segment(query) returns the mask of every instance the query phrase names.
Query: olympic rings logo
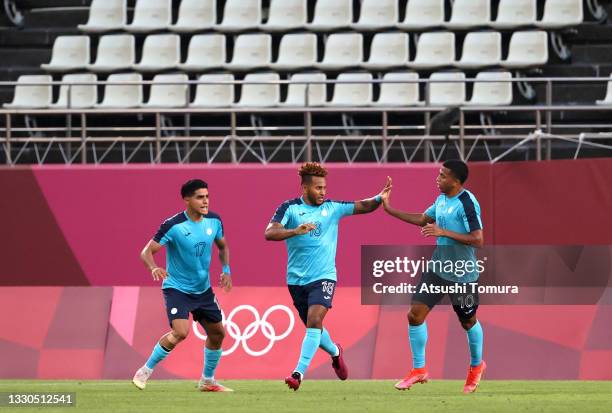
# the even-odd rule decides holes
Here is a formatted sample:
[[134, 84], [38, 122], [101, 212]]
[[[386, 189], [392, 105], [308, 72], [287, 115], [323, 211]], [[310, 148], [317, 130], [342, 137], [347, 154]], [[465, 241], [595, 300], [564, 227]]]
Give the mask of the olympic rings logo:
[[[230, 312], [227, 318], [222, 310], [222, 321], [227, 333], [234, 341], [233, 345], [227, 350], [223, 350], [222, 355], [225, 356], [232, 354], [241, 345], [245, 352], [251, 356], [256, 357], [262, 356], [268, 353], [274, 345], [275, 342], [285, 339], [292, 331], [295, 323], [295, 319], [291, 310], [286, 305], [275, 305], [266, 310], [261, 318], [257, 309], [250, 305], [244, 304], [236, 307]], [[277, 310], [286, 313], [289, 320], [289, 324], [285, 331], [281, 334], [277, 334], [272, 324], [267, 320], [270, 315]], [[269, 342], [262, 350], [254, 350], [249, 347], [247, 341], [255, 335], [260, 330]], [[243, 332], [233, 318], [242, 310], [249, 312], [253, 315], [254, 321], [247, 325]], [[205, 333], [200, 332], [199, 324], [194, 321], [193, 328], [195, 335], [205, 341], [207, 337]]]

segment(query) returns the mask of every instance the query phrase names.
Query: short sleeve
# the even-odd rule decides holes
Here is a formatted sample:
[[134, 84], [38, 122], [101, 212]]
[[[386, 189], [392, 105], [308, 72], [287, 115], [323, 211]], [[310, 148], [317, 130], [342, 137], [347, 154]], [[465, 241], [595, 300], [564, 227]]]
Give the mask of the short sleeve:
[[331, 201], [332, 205], [333, 205], [334, 211], [335, 216], [339, 219], [348, 216], [353, 215], [354, 211], [354, 202], [346, 201]]
[[219, 240], [223, 238], [224, 236], [224, 228], [223, 223], [220, 217], [218, 219], [217, 227], [217, 231], [215, 236], [215, 240]]
[[275, 222], [279, 223], [284, 226], [288, 226], [287, 225], [291, 217], [290, 204], [288, 201], [281, 204], [276, 210], [270, 222]]
[[434, 221], [436, 218], [436, 202], [438, 201], [435, 201], [430, 207], [425, 210], [424, 214], [433, 219]]
[[169, 243], [173, 242], [171, 228], [172, 230], [173, 224], [168, 220], [161, 224], [161, 225], [157, 232], [153, 238], [153, 240], [161, 245], [165, 245]]
[[461, 217], [466, 231], [470, 232], [482, 229], [482, 223], [480, 213], [480, 207], [478, 203], [473, 201], [469, 194], [464, 193], [460, 198], [463, 208], [461, 212]]

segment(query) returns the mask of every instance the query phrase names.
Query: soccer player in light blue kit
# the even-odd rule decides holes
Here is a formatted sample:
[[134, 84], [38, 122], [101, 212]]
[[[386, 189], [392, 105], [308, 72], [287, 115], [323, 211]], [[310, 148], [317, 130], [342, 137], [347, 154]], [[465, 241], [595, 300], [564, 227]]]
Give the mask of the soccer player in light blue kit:
[[[420, 227], [423, 236], [435, 236], [437, 245], [431, 261], [444, 262], [468, 262], [477, 263], [474, 248], [484, 245], [480, 212], [480, 206], [474, 195], [463, 186], [468, 177], [468, 166], [461, 160], [447, 160], [441, 167], [436, 182], [441, 193], [430, 207], [423, 213], [408, 213], [392, 208], [389, 201], [390, 191], [382, 196], [385, 212], [403, 221]], [[476, 283], [480, 274], [476, 271], [466, 272], [449, 271], [438, 267], [424, 272], [413, 296], [408, 316], [410, 345], [412, 353], [413, 367], [408, 375], [394, 386], [399, 390], [406, 390], [416, 383], [426, 383], [429, 378], [425, 356], [427, 333], [426, 317], [433, 308], [447, 294], [420, 292], [423, 285], [431, 287], [448, 287], [458, 283]], [[451, 302], [461, 324], [466, 332], [470, 355], [470, 364], [464, 388], [464, 394], [476, 391], [487, 364], [482, 360], [483, 330], [476, 316], [478, 305], [478, 296], [469, 289], [466, 293], [449, 293]]]
[[351, 202], [325, 200], [327, 170], [317, 163], [312, 162], [303, 164], [299, 171], [303, 193], [301, 197], [286, 201], [279, 206], [265, 231], [265, 239], [276, 241], [286, 241], [288, 251], [287, 282], [293, 303], [306, 327], [306, 333], [302, 344], [300, 357], [296, 367], [290, 376], [286, 377], [285, 382], [293, 391], [299, 388], [305, 373], [317, 349], [321, 348], [332, 357], [332, 366], [339, 379], [346, 380], [348, 376], [348, 370], [344, 361], [342, 347], [332, 340], [328, 331], [323, 326], [323, 320], [331, 307], [337, 279], [335, 262], [339, 219], [350, 215], [368, 213], [377, 209], [381, 202], [381, 195], [391, 189], [389, 178], [382, 192], [373, 198]]
[[[204, 350], [204, 367], [198, 387], [201, 391], [214, 392], [222, 392], [233, 391], [214, 380], [214, 373], [222, 354], [221, 348], [225, 333], [222, 323], [222, 313], [210, 283], [209, 271], [213, 242], [217, 247], [223, 268], [219, 284], [227, 293], [233, 288], [229, 264], [229, 249], [224, 236], [223, 225], [220, 216], [209, 210], [209, 200], [208, 185], [203, 180], [195, 179], [187, 182], [181, 187], [181, 195], [187, 208], [163, 222], [155, 236], [150, 240], [141, 253], [141, 258], [151, 273], [154, 280], [163, 279], [162, 289], [171, 331], [163, 335], [154, 348], [151, 355], [144, 365], [137, 371], [133, 379], [134, 385], [143, 390], [156, 365], [161, 361], [181, 342], [187, 337], [191, 326], [189, 314], [193, 314], [193, 319], [201, 324], [206, 332], [207, 338]], [[167, 258], [167, 268], [163, 269], [156, 264], [153, 255], [161, 250], [162, 246], [166, 246]]]

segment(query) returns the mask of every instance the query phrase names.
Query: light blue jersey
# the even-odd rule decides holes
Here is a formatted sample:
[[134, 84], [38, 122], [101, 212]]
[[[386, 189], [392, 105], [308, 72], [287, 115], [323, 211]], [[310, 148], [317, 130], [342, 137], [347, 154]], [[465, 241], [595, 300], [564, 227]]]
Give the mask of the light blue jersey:
[[185, 212], [181, 212], [166, 220], [160, 227], [153, 240], [166, 247], [167, 276], [162, 285], [163, 289], [172, 288], [188, 294], [201, 294], [210, 288], [210, 282], [209, 271], [211, 259], [212, 246], [215, 240], [223, 238], [223, 226], [220, 216], [212, 212], [204, 215], [202, 220], [198, 222], [192, 221]]
[[346, 216], [352, 215], [354, 210], [354, 202], [348, 202], [327, 200], [319, 206], [313, 206], [306, 204], [302, 198], [296, 198], [285, 202], [278, 207], [271, 221], [280, 223], [287, 229], [293, 229], [304, 223], [312, 223], [316, 225], [315, 229], [304, 235], [297, 235], [286, 239], [288, 253], [287, 276], [287, 284], [292, 285], [304, 285], [322, 279], [337, 280], [335, 260], [337, 245], [338, 228], [339, 220]]
[[[469, 191], [465, 189], [458, 194], [450, 198], [442, 193], [424, 213], [424, 214], [433, 219], [440, 228], [463, 234], [467, 234], [473, 231], [482, 229], [482, 223], [480, 215], [480, 206], [474, 195]], [[474, 247], [466, 245], [447, 237], [437, 237], [437, 247], [431, 260], [446, 261], [452, 261], [455, 265], [471, 262], [467, 267], [472, 269], [476, 262], [476, 257]], [[441, 277], [450, 281], [469, 282], [476, 281], [480, 274], [476, 271], [441, 271], [438, 267], [434, 272]]]

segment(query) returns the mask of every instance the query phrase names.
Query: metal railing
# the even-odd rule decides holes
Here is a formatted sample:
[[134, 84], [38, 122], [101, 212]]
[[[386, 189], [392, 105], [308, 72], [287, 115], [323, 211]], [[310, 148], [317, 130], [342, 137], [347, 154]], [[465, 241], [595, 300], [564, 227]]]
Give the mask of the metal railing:
[[[378, 162], [425, 160], [438, 161], [450, 150], [464, 160], [472, 160], [476, 152], [484, 152], [488, 161], [497, 162], [520, 150], [532, 152], [534, 160], [551, 159], [554, 144], [561, 146], [576, 159], [585, 148], [593, 148], [602, 153], [612, 149], [612, 122], [605, 119], [578, 124], [555, 119], [555, 114], [564, 113], [609, 112], [612, 106], [589, 104], [585, 105], [553, 104], [553, 85], [565, 82], [606, 84], [610, 79], [606, 78], [565, 78], [461, 79], [439, 79], [350, 81], [290, 82], [285, 80], [268, 82], [248, 82], [254, 84], [274, 84], [305, 83], [305, 106], [195, 108], [191, 107], [169, 108], [86, 109], [72, 108], [74, 86], [99, 85], [177, 85], [220, 84], [243, 85], [244, 81], [209, 82], [201, 81], [177, 82], [85, 82], [68, 84], [67, 109], [0, 109], [0, 118], [5, 120], [0, 130], [5, 163], [12, 166], [23, 161], [25, 155], [35, 153], [34, 163], [48, 163], [50, 153], [57, 154], [64, 163], [100, 163], [112, 160], [127, 163], [143, 157], [152, 163], [171, 162], [238, 162], [252, 161], [264, 163], [283, 161], [297, 162], [310, 160], [329, 161], [340, 151], [344, 161], [355, 162], [368, 150], [368, 159]], [[459, 105], [459, 123], [451, 127], [447, 136], [430, 134], [432, 116], [447, 107], [430, 105], [431, 83], [475, 83], [520, 83], [545, 85], [545, 103], [537, 105], [489, 106]], [[324, 106], [309, 106], [310, 87], [315, 84], [360, 83], [384, 83], [425, 83], [425, 100], [422, 106]], [[374, 125], [337, 124], [326, 122], [314, 122], [316, 116], [347, 115], [351, 121], [363, 117], [379, 119]], [[290, 116], [300, 115], [300, 122], [264, 125], [262, 120], [244, 126], [238, 118], [247, 116], [268, 117], [276, 122]], [[39, 126], [31, 122], [21, 127], [14, 123], [20, 119], [58, 118], [66, 119], [61, 125]], [[513, 122], [483, 124], [472, 119], [481, 114], [489, 115], [507, 113]], [[220, 126], [192, 124], [194, 118], [207, 119], [218, 115], [229, 116]], [[127, 116], [147, 118], [148, 123], [132, 122], [127, 126], [117, 125], [117, 119]], [[102, 126], [89, 124], [91, 118], [103, 117]], [[183, 125], [168, 124], [168, 119], [182, 119]], [[0, 82], [0, 87], [15, 86], [17, 82]], [[187, 87], [185, 102], [191, 102], [191, 89]], [[409, 120], [392, 122], [391, 116]], [[61, 82], [50, 82], [51, 85], [66, 85]], [[21, 83], [17, 86], [41, 85]]]

